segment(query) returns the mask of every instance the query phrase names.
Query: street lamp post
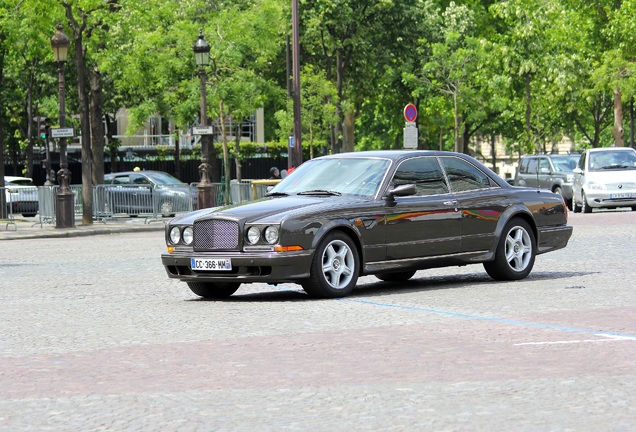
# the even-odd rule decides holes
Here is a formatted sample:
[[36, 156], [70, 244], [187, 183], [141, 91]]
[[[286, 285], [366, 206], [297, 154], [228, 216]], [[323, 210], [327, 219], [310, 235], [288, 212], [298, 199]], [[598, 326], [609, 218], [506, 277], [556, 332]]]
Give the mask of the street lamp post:
[[[66, 138], [62, 137], [59, 139], [60, 149], [60, 169], [58, 175], [59, 188], [56, 194], [56, 228], [70, 228], [75, 226], [74, 209], [74, 195], [70, 188], [71, 173], [68, 167]], [[53, 51], [55, 60], [58, 65], [59, 101], [59, 118], [60, 128], [66, 128], [65, 99], [64, 64], [67, 60], [70, 43], [70, 39], [63, 31], [63, 26], [58, 24], [57, 29], [54, 35], [51, 39], [51, 44]]]
[[[199, 165], [200, 181], [197, 187], [197, 209], [213, 207], [214, 205], [213, 186], [210, 181], [211, 166], [208, 162], [209, 146], [209, 134], [201, 134], [201, 164]], [[196, 63], [199, 67], [200, 85], [200, 125], [203, 129], [207, 126], [206, 91], [206, 74], [205, 67], [209, 65], [210, 55], [210, 46], [205, 40], [201, 30], [198, 39], [193, 48]]]

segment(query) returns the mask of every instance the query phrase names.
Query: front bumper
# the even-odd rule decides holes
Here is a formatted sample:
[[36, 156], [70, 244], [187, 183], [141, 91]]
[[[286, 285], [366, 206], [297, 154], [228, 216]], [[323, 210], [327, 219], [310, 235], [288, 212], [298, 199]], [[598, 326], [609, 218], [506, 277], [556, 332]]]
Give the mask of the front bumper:
[[[160, 258], [169, 277], [175, 279], [186, 282], [206, 282], [273, 283], [296, 282], [309, 277], [311, 264], [313, 257], [313, 251], [305, 251], [278, 253], [274, 252], [188, 252], [178, 251], [172, 254], [164, 252]], [[231, 259], [232, 265], [232, 271], [194, 271], [191, 267], [191, 258], [210, 258], [214, 259], [227, 258]]]
[[631, 207], [636, 205], [636, 189], [622, 190], [617, 189], [615, 190], [588, 190], [590, 189], [584, 191], [588, 206], [595, 208]]

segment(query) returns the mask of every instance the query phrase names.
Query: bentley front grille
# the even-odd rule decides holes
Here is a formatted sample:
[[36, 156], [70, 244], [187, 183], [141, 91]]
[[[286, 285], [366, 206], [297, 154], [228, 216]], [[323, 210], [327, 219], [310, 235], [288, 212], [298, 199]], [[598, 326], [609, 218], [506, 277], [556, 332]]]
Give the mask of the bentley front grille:
[[224, 220], [217, 220], [213, 219], [196, 222], [193, 227], [194, 246], [194, 250], [238, 249], [239, 245], [239, 226], [237, 222]]

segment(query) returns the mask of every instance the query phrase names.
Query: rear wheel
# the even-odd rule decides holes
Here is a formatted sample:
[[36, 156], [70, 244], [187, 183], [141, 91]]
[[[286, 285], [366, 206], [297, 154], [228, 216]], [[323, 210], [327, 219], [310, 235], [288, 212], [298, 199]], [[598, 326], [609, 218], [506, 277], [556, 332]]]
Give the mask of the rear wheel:
[[214, 283], [210, 282], [187, 282], [188, 285], [192, 292], [197, 295], [204, 298], [219, 299], [229, 297], [237, 291], [241, 283], [229, 282], [218, 282]]
[[409, 280], [415, 273], [415, 271], [405, 271], [401, 272], [385, 273], [374, 275], [379, 279], [383, 281], [392, 282], [397, 282]]
[[532, 230], [529, 224], [521, 218], [516, 218], [508, 222], [499, 241], [494, 260], [483, 264], [487, 273], [495, 280], [517, 280], [525, 278], [529, 274], [533, 267], [536, 254], [536, 241]]
[[335, 231], [328, 234], [318, 246], [311, 265], [310, 278], [302, 282], [302, 287], [310, 296], [318, 298], [330, 298], [345, 297], [353, 291], [359, 275], [359, 259], [358, 252], [351, 238], [344, 233]]

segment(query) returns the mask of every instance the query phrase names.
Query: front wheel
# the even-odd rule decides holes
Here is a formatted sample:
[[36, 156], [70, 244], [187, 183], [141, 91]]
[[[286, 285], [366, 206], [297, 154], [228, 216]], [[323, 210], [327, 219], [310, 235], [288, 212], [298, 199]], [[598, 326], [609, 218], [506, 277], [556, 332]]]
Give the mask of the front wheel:
[[218, 282], [214, 283], [208, 282], [187, 282], [188, 285], [192, 292], [200, 297], [214, 299], [220, 299], [229, 297], [237, 291], [241, 283], [229, 282]]
[[311, 266], [309, 279], [303, 281], [302, 287], [311, 297], [322, 298], [330, 298], [345, 297], [353, 291], [359, 275], [359, 258], [357, 249], [350, 237], [341, 232], [331, 232], [325, 237], [316, 250]]
[[582, 204], [583, 212], [586, 213], [592, 213], [592, 208], [588, 203], [585, 193], [582, 193]]
[[494, 260], [483, 264], [486, 271], [494, 280], [517, 280], [525, 278], [529, 274], [533, 267], [536, 254], [536, 242], [533, 231], [527, 222], [518, 218], [514, 218], [507, 224], [499, 241]]
[[174, 217], [175, 215], [173, 202], [169, 200], [165, 200], [163, 201], [162, 201], [159, 207], [159, 213], [164, 217]]

